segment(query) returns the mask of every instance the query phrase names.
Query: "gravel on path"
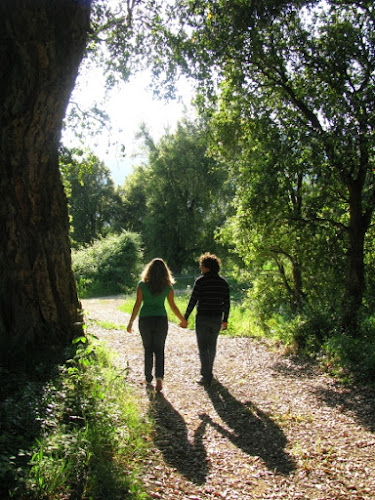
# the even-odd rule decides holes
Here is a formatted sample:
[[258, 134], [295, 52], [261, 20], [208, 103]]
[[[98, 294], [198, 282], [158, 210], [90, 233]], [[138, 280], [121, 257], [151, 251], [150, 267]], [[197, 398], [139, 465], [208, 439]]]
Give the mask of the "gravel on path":
[[[199, 363], [195, 333], [170, 323], [166, 346], [166, 362], [163, 394], [158, 395], [145, 389], [143, 373], [143, 348], [136, 324], [132, 335], [124, 331], [129, 315], [120, 311], [121, 297], [82, 300], [89, 331], [116, 353], [118, 365], [130, 368], [128, 379], [136, 394], [141, 413], [154, 421], [153, 447], [147, 460], [143, 481], [150, 498], [174, 500], [236, 499], [245, 500], [261, 499], [304, 500], [375, 500], [375, 395], [373, 390], [356, 387], [342, 387], [312, 363], [285, 357], [282, 352], [249, 338], [231, 338], [220, 335], [214, 372], [215, 381], [209, 389], [195, 383], [199, 375]], [[117, 327], [104, 328], [102, 322], [108, 322]]]

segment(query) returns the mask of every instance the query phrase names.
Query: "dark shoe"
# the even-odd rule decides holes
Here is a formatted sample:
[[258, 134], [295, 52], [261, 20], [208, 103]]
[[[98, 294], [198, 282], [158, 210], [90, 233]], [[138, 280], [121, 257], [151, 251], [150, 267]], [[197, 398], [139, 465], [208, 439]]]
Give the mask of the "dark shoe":
[[205, 386], [210, 386], [212, 381], [212, 379], [209, 379], [205, 377], [201, 377], [201, 378], [197, 380], [197, 384]]
[[162, 381], [161, 379], [157, 379], [156, 384], [156, 388], [155, 388], [157, 392], [161, 392], [162, 390]]

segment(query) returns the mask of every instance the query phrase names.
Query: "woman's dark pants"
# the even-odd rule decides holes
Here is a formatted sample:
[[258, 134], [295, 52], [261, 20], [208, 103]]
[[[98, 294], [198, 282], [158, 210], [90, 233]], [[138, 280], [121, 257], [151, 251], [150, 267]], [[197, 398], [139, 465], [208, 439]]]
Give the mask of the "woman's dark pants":
[[220, 332], [222, 320], [220, 316], [216, 317], [197, 315], [195, 321], [197, 341], [201, 365], [201, 375], [207, 382], [211, 382], [213, 375], [213, 368], [216, 352], [217, 340]]
[[139, 328], [143, 343], [144, 349], [144, 370], [146, 381], [151, 382], [153, 378], [152, 373], [155, 355], [155, 375], [156, 379], [163, 379], [164, 375], [164, 351], [168, 328], [168, 320], [166, 316], [154, 316], [150, 317], [139, 317]]

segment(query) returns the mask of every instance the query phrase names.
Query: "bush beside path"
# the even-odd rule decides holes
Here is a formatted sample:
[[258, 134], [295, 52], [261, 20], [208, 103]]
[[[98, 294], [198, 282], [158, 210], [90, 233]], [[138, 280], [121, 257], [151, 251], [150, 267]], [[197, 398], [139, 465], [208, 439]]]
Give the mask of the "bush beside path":
[[89, 331], [116, 353], [116, 363], [128, 370], [128, 380], [138, 397], [140, 409], [145, 418], [151, 417], [154, 422], [153, 446], [145, 464], [143, 481], [150, 498], [198, 500], [210, 499], [241, 500], [265, 499], [342, 500], [373, 500], [375, 496], [375, 391], [354, 386], [343, 387], [312, 363], [286, 357], [280, 352], [249, 338], [231, 338], [220, 336], [214, 373], [216, 381], [211, 388], [204, 388], [194, 382], [200, 375], [195, 333], [170, 323], [166, 347], [166, 370], [163, 394], [158, 395], [146, 391], [143, 374], [143, 348], [136, 324], [132, 335], [124, 331], [129, 315], [118, 310], [122, 302], [121, 297], [82, 300]]

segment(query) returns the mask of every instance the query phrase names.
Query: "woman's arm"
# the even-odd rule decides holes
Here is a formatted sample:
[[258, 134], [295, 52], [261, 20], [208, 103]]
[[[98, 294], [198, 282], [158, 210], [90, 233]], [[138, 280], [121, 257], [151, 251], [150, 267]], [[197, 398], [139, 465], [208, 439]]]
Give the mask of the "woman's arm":
[[188, 323], [186, 319], [184, 318], [179, 309], [175, 303], [174, 298], [174, 292], [173, 288], [172, 288], [167, 296], [169, 304], [171, 308], [175, 315], [179, 318], [181, 322], [179, 326], [183, 327], [181, 328], [186, 328]]
[[137, 290], [136, 299], [130, 319], [127, 328], [127, 330], [130, 334], [132, 331], [133, 323], [138, 314], [140, 308], [142, 303], [143, 298], [143, 294], [141, 289], [139, 285], [138, 284]]

